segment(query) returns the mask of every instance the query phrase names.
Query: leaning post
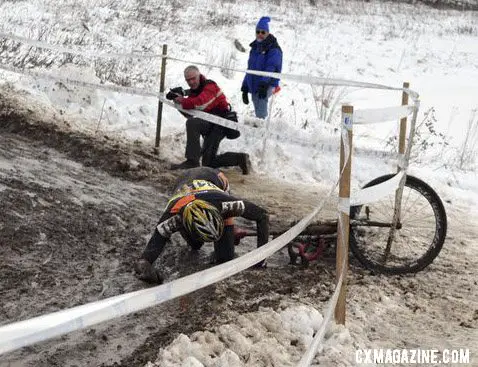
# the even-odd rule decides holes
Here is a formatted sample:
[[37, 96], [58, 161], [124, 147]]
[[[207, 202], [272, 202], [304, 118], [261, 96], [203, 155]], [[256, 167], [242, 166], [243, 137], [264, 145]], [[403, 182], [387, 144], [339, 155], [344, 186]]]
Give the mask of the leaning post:
[[346, 105], [342, 107], [342, 124], [341, 128], [342, 134], [340, 149], [340, 172], [339, 195], [339, 214], [337, 232], [336, 273], [336, 284], [339, 285], [340, 278], [342, 277], [342, 282], [340, 285], [339, 297], [335, 309], [335, 321], [340, 324], [345, 324], [346, 304], [346, 280], [348, 268], [349, 237], [350, 193], [351, 167], [352, 145], [353, 107]]

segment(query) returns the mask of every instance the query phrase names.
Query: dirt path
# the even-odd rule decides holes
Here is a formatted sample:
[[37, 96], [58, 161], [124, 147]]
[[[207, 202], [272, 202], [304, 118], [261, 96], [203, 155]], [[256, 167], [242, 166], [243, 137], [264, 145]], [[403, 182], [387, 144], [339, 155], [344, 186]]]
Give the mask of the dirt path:
[[[140, 253], [167, 200], [167, 193], [175, 176], [164, 168], [165, 162], [139, 149], [105, 139], [97, 139], [38, 121], [32, 116], [26, 117], [4, 105], [0, 126], [0, 192], [2, 217], [0, 237], [1, 298], [0, 320], [2, 324], [51, 312], [107, 297], [143, 288], [144, 284], [136, 280], [132, 273], [132, 263]], [[187, 298], [188, 306], [181, 306], [186, 300], [178, 301], [43, 343], [9, 354], [0, 360], [0, 366], [18, 366], [29, 365], [42, 366], [107, 365], [123, 361], [124, 365], [139, 365], [155, 354], [158, 348], [176, 335], [175, 330], [191, 332], [208, 325], [209, 314], [193, 317], [192, 309], [203, 313], [201, 299], [216, 292], [216, 285]], [[231, 169], [228, 173], [236, 195], [243, 195], [248, 187], [246, 196], [269, 207], [282, 201], [283, 197], [294, 192], [298, 188], [281, 186], [274, 182], [259, 181], [257, 176], [245, 177]], [[195, 263], [186, 268], [182, 263], [189, 252], [183, 246], [166, 251], [164, 256], [172, 268], [180, 269], [172, 277], [186, 274], [208, 266], [208, 257], [213, 249], [207, 247]], [[221, 309], [230, 287], [242, 289], [241, 293], [248, 293], [245, 309], [258, 308], [253, 291], [246, 291], [250, 276], [255, 279], [258, 274], [246, 275], [241, 286], [236, 278], [232, 285], [220, 285], [225, 293], [218, 298], [217, 310]], [[300, 203], [308, 200], [301, 200], [272, 211], [272, 221], [277, 229], [275, 218], [282, 218], [282, 224], [301, 216], [304, 209]], [[238, 253], [248, 251], [247, 240]], [[307, 192], [301, 191], [298, 197], [306, 197]]]
[[[175, 175], [165, 169], [167, 163], [148, 153], [148, 149], [85, 135], [39, 121], [35, 114], [12, 109], [10, 101], [0, 100], [0, 290], [0, 325], [143, 288], [144, 284], [136, 280], [132, 273], [132, 262], [139, 255], [167, 200], [167, 193]], [[306, 269], [288, 266], [286, 253], [282, 252], [274, 257], [271, 267], [263, 271], [251, 270], [172, 302], [23, 349], [0, 357], [0, 366], [141, 366], [154, 359], [158, 351], [180, 333], [188, 334], [234, 320], [238, 314], [256, 310], [260, 307], [276, 307], [281, 301], [293, 299], [322, 308], [333, 290], [335, 258], [332, 252]], [[477, 276], [478, 258], [474, 249], [478, 233], [475, 218], [467, 218], [471, 226], [463, 227], [466, 211], [449, 211], [449, 233], [443, 253], [427, 270], [412, 276], [394, 277], [375, 276], [364, 270], [352, 259], [348, 326], [352, 335], [361, 346], [444, 348], [448, 346], [472, 348], [472, 354], [478, 356], [478, 321]], [[258, 175], [244, 176], [231, 169], [228, 173], [234, 194], [256, 201], [270, 210], [273, 229], [278, 229], [303, 216], [330, 188], [279, 183]], [[165, 255], [177, 272], [171, 276], [184, 275], [208, 266], [209, 247], [185, 266], [183, 260], [190, 252], [174, 240]], [[329, 199], [324, 217], [333, 217], [334, 201]], [[237, 248], [240, 255], [255, 245], [249, 240]]]

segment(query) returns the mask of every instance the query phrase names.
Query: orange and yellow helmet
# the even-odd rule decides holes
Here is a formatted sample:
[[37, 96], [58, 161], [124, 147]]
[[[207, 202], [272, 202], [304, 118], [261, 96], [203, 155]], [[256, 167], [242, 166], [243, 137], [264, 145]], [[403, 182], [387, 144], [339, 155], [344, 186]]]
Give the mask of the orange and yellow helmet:
[[224, 229], [224, 221], [218, 209], [211, 204], [203, 200], [197, 199], [187, 204], [183, 209], [182, 216], [182, 221], [185, 229], [191, 237], [197, 240], [205, 242], [214, 242], [218, 240], [222, 237]]

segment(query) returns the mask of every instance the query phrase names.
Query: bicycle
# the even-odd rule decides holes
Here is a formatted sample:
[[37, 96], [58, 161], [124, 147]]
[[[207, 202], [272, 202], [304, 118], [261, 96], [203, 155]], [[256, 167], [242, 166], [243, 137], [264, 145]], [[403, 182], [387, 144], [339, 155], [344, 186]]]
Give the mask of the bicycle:
[[[447, 218], [445, 208], [438, 194], [425, 182], [413, 176], [407, 175], [402, 197], [401, 215], [395, 227], [396, 231], [391, 242], [390, 237], [395, 201], [395, 192], [381, 200], [374, 203], [350, 207], [350, 225], [349, 240], [350, 250], [363, 266], [375, 272], [394, 275], [418, 272], [430, 265], [441, 251], [446, 237], [447, 229]], [[337, 220], [312, 222], [295, 240], [288, 244], [288, 250], [291, 264], [296, 264], [299, 258], [304, 266], [321, 256], [325, 248], [325, 240], [329, 238], [335, 238], [337, 230]], [[381, 183], [391, 178], [394, 174], [388, 174], [374, 179], [365, 185], [364, 189]], [[271, 232], [276, 237], [286, 231]]]

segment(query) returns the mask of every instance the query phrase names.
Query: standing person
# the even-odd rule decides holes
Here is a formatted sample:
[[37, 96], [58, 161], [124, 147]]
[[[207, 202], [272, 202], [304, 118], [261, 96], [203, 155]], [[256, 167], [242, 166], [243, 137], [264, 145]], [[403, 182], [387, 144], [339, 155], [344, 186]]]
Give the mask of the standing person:
[[[269, 23], [271, 19], [268, 17], [261, 17], [256, 26], [256, 38], [250, 45], [251, 48], [248, 61], [248, 69], [252, 70], [272, 72], [280, 73], [282, 69], [282, 51], [275, 37], [269, 31]], [[264, 119], [268, 116], [268, 100], [279, 85], [279, 79], [270, 77], [246, 74], [243, 81], [241, 89], [243, 102], [248, 105], [249, 101], [248, 93], [251, 93], [256, 117]]]
[[[236, 139], [241, 135], [239, 131], [221, 126], [202, 119], [187, 115], [186, 126], [187, 142], [185, 156], [187, 160], [179, 164], [171, 164], [171, 170], [198, 167], [201, 156], [203, 166], [218, 167], [239, 166], [244, 174], [248, 174], [250, 165], [249, 156], [245, 153], [228, 152], [217, 156], [219, 145], [223, 138]], [[187, 110], [196, 109], [237, 122], [237, 114], [233, 112], [223, 92], [214, 81], [206, 79], [195, 65], [190, 65], [184, 71], [184, 77], [190, 89], [185, 91], [180, 87], [171, 89], [166, 98], [180, 104], [182, 108]], [[205, 140], [201, 149], [200, 139], [201, 135]]]
[[[214, 242], [215, 259], [217, 263], [223, 263], [233, 259], [235, 242], [234, 229], [234, 218], [239, 216], [256, 222], [257, 230], [257, 248], [268, 242], [269, 230], [269, 217], [267, 211], [259, 206], [247, 200], [231, 196], [229, 192], [229, 182], [223, 172], [209, 167], [200, 167], [187, 170], [177, 180], [173, 194], [140, 258], [135, 265], [136, 276], [140, 279], [152, 283], [162, 283], [164, 279], [160, 271], [156, 270], [152, 265], [162, 252], [172, 234], [179, 231], [183, 238], [193, 250], [199, 250], [205, 242]], [[266, 263], [262, 261], [254, 267], [263, 267]]]

